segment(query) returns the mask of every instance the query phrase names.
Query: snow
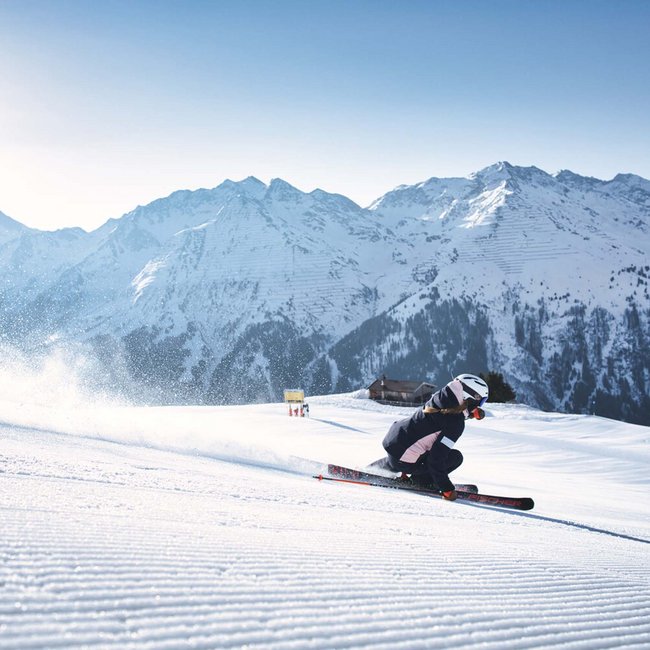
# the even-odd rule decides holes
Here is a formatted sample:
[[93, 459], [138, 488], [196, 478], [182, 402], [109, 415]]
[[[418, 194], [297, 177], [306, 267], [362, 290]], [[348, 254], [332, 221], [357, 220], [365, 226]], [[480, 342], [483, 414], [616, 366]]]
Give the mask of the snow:
[[[250, 337], [262, 329], [276, 336], [297, 337], [306, 345], [300, 380], [308, 386], [336, 385], [336, 363], [346, 369], [336, 390], [347, 389], [350, 376], [368, 383], [418, 350], [418, 341], [402, 334], [394, 357], [395, 331], [416, 331], [421, 319], [441, 317], [455, 303], [470, 302], [472, 318], [486, 319], [478, 347], [485, 348], [484, 370], [497, 367], [520, 393], [532, 382], [539, 386], [536, 404], [560, 409], [602, 409], [601, 393], [623, 394], [626, 409], [608, 412], [642, 421], [643, 382], [633, 383], [629, 396], [623, 376], [648, 376], [640, 337], [647, 328], [650, 181], [624, 174], [606, 182], [567, 172], [552, 176], [534, 167], [516, 167], [502, 161], [465, 178], [431, 179], [416, 185], [398, 187], [364, 210], [345, 197], [316, 190], [307, 194], [276, 178], [268, 186], [252, 177], [240, 182], [226, 181], [216, 188], [177, 192], [136, 209], [88, 234], [76, 228], [51, 233], [28, 229], [0, 214], [0, 292], [4, 304], [3, 333], [7, 341], [24, 349], [46, 353], [68, 344], [97, 354], [105, 363], [104, 375], [119, 369], [157, 384], [151, 389], [162, 396], [168, 390], [170, 377], [198, 399], [226, 400], [215, 387], [227, 367], [227, 381], [256, 384], [258, 371], [243, 361], [244, 351], [259, 344]], [[565, 355], [577, 319], [589, 328], [570, 375], [555, 360]], [[152, 349], [173, 350], [154, 371], [133, 348], [135, 340]], [[282, 360], [269, 352], [266, 344], [259, 346], [270, 374], [282, 372]], [[432, 382], [442, 383], [441, 365], [432, 361], [419, 372]], [[372, 355], [363, 350], [368, 331], [376, 332]], [[98, 342], [117, 351], [110, 357], [98, 351]], [[264, 394], [281, 396], [269, 381]], [[439, 345], [429, 360], [448, 353]], [[334, 369], [331, 379], [321, 372], [328, 365]]]
[[458, 446], [466, 460], [452, 477], [458, 482], [477, 482], [483, 492], [535, 498], [535, 510], [524, 513], [435, 499], [409, 493], [314, 480], [328, 462], [361, 467], [382, 455], [381, 440], [390, 423], [412, 410], [378, 405], [358, 393], [308, 398], [311, 418], [288, 418], [284, 404], [210, 407], [135, 407], [112, 404], [89, 395], [55, 364], [48, 368], [49, 393], [35, 390], [48, 384], [40, 373], [0, 372], [4, 392], [0, 402], [0, 648], [84, 648], [157, 649], [198, 648], [371, 648], [375, 649], [456, 648], [650, 648], [650, 509], [648, 505], [650, 429], [595, 417], [544, 413], [519, 405], [491, 405], [483, 422], [470, 421]]

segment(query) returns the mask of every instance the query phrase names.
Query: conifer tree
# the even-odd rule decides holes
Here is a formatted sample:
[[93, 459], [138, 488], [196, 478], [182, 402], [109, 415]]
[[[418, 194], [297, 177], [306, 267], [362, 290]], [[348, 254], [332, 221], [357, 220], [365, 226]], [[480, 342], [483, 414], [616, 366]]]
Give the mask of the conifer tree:
[[493, 372], [491, 371], [486, 374], [480, 373], [480, 377], [488, 384], [489, 392], [489, 401], [495, 403], [503, 403], [511, 401], [516, 398], [516, 394], [512, 388], [504, 379], [502, 373]]

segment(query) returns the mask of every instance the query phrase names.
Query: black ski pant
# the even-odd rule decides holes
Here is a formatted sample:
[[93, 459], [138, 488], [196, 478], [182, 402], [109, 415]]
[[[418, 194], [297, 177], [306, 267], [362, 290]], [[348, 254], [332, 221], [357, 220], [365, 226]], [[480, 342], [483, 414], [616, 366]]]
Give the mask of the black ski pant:
[[[428, 467], [429, 456], [430, 452], [422, 455], [416, 463], [405, 463], [394, 457], [389, 455], [372, 463], [368, 468], [374, 468], [388, 470], [394, 472], [401, 472], [409, 474], [417, 478], [431, 478], [431, 474]], [[463, 457], [460, 451], [452, 449], [448, 452], [445, 472], [449, 474], [459, 467], [463, 461]]]

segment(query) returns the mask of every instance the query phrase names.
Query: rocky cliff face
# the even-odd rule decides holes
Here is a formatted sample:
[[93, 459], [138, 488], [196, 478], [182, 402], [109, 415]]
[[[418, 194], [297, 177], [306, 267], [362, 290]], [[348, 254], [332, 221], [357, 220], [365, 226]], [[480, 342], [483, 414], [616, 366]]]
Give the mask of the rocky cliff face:
[[238, 403], [279, 399], [283, 388], [300, 384], [310, 393], [353, 389], [367, 384], [379, 374], [430, 380], [440, 384], [459, 371], [501, 370], [522, 401], [549, 409], [591, 412], [648, 424], [650, 383], [650, 182], [625, 174], [607, 182], [563, 172], [553, 176], [535, 168], [519, 168], [501, 162], [464, 179], [432, 179], [416, 186], [400, 186], [364, 210], [344, 197], [319, 191], [306, 194], [278, 179], [267, 185], [251, 177], [238, 183], [227, 181], [213, 190], [178, 192], [135, 210], [89, 234], [77, 229], [47, 233], [31, 230], [11, 220], [0, 221], [0, 316], [4, 340], [36, 353], [54, 345], [83, 346], [101, 360], [104, 382], [136, 384], [142, 400]]

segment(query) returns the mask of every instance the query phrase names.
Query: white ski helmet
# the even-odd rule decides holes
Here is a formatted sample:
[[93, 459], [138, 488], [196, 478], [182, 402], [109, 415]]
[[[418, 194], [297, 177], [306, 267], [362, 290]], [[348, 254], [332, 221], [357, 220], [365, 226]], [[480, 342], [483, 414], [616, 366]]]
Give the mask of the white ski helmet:
[[481, 406], [487, 401], [489, 393], [488, 385], [484, 380], [477, 376], [472, 374], [462, 374], [454, 378], [461, 383], [463, 390], [463, 395], [465, 399], [473, 400], [477, 402], [477, 406]]

